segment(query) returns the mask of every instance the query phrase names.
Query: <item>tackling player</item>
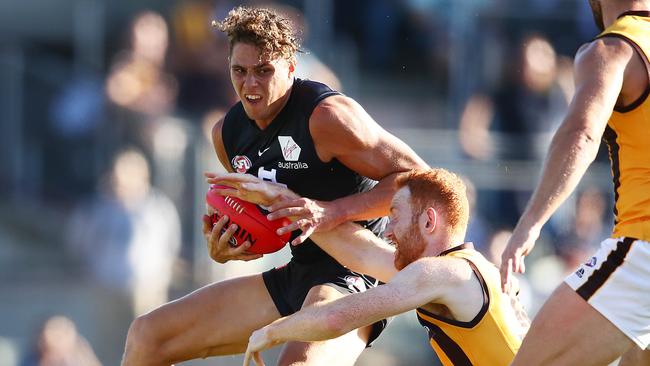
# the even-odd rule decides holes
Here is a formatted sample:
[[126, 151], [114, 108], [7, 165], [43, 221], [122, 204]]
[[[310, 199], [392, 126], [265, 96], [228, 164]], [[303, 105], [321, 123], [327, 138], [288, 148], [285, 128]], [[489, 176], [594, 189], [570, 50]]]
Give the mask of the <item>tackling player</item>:
[[[293, 341], [321, 341], [336, 337], [381, 319], [414, 309], [421, 324], [427, 329], [431, 345], [444, 365], [474, 365], [497, 366], [510, 364], [528, 327], [528, 320], [515, 297], [501, 292], [499, 270], [473, 248], [471, 243], [464, 243], [469, 207], [463, 182], [455, 175], [443, 169], [430, 169], [404, 173], [397, 182], [399, 189], [392, 200], [386, 236], [395, 246], [391, 246], [356, 224], [350, 223], [344, 224], [328, 232], [314, 233], [311, 238], [322, 248], [344, 265], [356, 271], [371, 274], [387, 284], [331, 301], [323, 301], [280, 319], [257, 331], [251, 336], [246, 354], [245, 366], [253, 359], [259, 364], [263, 364], [260, 351], [284, 342]], [[212, 177], [209, 182], [228, 185], [235, 188], [224, 193], [266, 205], [292, 194], [280, 187], [261, 182], [253, 177], [229, 174]], [[271, 218], [279, 214], [271, 213]]]

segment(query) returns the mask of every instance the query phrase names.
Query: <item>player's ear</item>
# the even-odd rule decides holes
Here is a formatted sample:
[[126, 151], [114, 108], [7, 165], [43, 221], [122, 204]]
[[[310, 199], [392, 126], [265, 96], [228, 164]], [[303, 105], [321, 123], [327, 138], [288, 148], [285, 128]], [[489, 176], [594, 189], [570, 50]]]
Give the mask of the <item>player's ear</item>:
[[428, 207], [425, 212], [426, 218], [425, 229], [427, 233], [431, 233], [435, 230], [437, 223], [437, 214], [436, 210], [432, 207]]
[[288, 61], [289, 65], [289, 69], [290, 75], [294, 73], [295, 72], [296, 64], [296, 59], [295, 57], [291, 57]]

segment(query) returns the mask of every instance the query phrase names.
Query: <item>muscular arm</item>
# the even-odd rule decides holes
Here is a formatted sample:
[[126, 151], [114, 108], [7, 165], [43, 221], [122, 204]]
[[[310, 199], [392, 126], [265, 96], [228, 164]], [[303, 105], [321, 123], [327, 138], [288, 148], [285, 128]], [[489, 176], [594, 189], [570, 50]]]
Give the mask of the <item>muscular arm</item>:
[[373, 189], [327, 202], [303, 198], [281, 202], [270, 206], [271, 214], [269, 218], [273, 220], [282, 217], [296, 217], [293, 223], [280, 229], [277, 233], [282, 234], [299, 229], [303, 232], [292, 241], [293, 246], [299, 244], [315, 232], [328, 231], [344, 222], [376, 218], [387, 214], [391, 199], [396, 190], [395, 180], [399, 174], [408, 170], [429, 167], [406, 144], [380, 127], [354, 100], [343, 96], [333, 96], [322, 101], [314, 110], [309, 121], [310, 130], [318, 156], [322, 161], [327, 162], [336, 159], [352, 170], [361, 175], [380, 181]]
[[[393, 264], [395, 248], [379, 238], [370, 231], [354, 223], [345, 223], [327, 231], [315, 233], [311, 236], [313, 241], [340, 263], [352, 270], [370, 275], [384, 282], [388, 281], [397, 271]], [[216, 189], [221, 195], [228, 195], [261, 205], [268, 206], [280, 200], [300, 198], [295, 193], [283, 186], [262, 180], [251, 175], [235, 173], [227, 173], [225, 174], [210, 174], [208, 182], [227, 186], [228, 188]]]
[[543, 225], [572, 192], [597, 154], [601, 137], [621, 91], [626, 66], [633, 54], [632, 48], [617, 39], [607, 38], [593, 42], [579, 51], [575, 63], [575, 71], [576, 93], [571, 103], [566, 117], [554, 137], [545, 161], [541, 179], [515, 229], [502, 258], [502, 281], [508, 281], [507, 266], [512, 266], [515, 271], [523, 272], [523, 255], [527, 255], [536, 240]]
[[[361, 293], [352, 294], [330, 302], [317, 304], [303, 309], [293, 315], [279, 319], [259, 331], [273, 344], [291, 341], [316, 341], [334, 338], [358, 328], [429, 303], [438, 303], [445, 304], [448, 298], [453, 297], [467, 288], [462, 285], [473, 278], [471, 269], [463, 260], [439, 257], [421, 259], [409, 265], [401, 271], [387, 284], [373, 288]], [[479, 286], [476, 292], [480, 292]]]
[[315, 142], [317, 153], [323, 161], [337, 160], [358, 174], [380, 181], [371, 191], [340, 198], [334, 201], [338, 216], [334, 221], [338, 223], [374, 218], [386, 215], [395, 190], [394, 181], [398, 174], [413, 169], [428, 168], [427, 164], [406, 144], [379, 126], [365, 110], [351, 98], [340, 96], [336, 96], [325, 99], [317, 106], [310, 119], [310, 130]]
[[395, 248], [376, 236], [370, 231], [354, 223], [345, 223], [329, 231], [315, 233], [310, 237], [315, 243], [331, 256], [344, 266], [354, 271], [370, 275], [383, 282], [388, 282], [398, 272], [394, 265], [394, 258]]
[[605, 41], [600, 41], [590, 45], [576, 59], [576, 93], [563, 123], [554, 136], [545, 162], [541, 180], [533, 196], [520, 221], [522, 226], [539, 229], [549, 219], [552, 214], [573, 191], [591, 163], [595, 159], [603, 132], [615, 105], [622, 86], [625, 63], [618, 50], [605, 46]]

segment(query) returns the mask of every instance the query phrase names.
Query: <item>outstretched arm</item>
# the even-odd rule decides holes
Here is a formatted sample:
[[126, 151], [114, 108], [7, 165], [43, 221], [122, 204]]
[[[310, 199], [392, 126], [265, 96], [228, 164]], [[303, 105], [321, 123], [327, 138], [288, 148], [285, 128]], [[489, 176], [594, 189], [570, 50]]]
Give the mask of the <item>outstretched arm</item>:
[[[345, 223], [329, 231], [316, 233], [311, 236], [312, 240], [341, 264], [355, 271], [370, 275], [384, 282], [390, 280], [397, 271], [393, 263], [395, 249], [368, 230], [354, 223]], [[274, 202], [285, 199], [300, 198], [295, 193], [283, 186], [262, 180], [249, 174], [228, 173], [224, 174], [206, 173], [208, 183], [217, 184], [231, 187], [216, 190], [221, 194], [233, 196], [247, 201], [266, 206], [272, 205]]]
[[398, 272], [394, 264], [394, 258], [395, 248], [378, 237], [373, 233], [357, 224], [353, 223], [344, 223], [329, 231], [316, 233], [312, 234], [311, 239], [326, 252], [344, 266], [352, 270], [360, 273], [367, 274], [383, 282], [388, 282]]
[[607, 38], [592, 42], [578, 52], [575, 63], [576, 93], [569, 107], [568, 113], [553, 139], [546, 158], [541, 179], [516, 227], [502, 256], [501, 273], [504, 290], [508, 288], [512, 271], [523, 273], [525, 269], [523, 259], [532, 249], [543, 225], [573, 191], [597, 154], [601, 137], [621, 91], [626, 66], [633, 55], [632, 48], [617, 39]]
[[278, 201], [296, 199], [301, 197], [290, 190], [284, 185], [263, 180], [253, 175], [240, 173], [222, 173], [222, 174], [206, 172], [204, 173], [207, 183], [223, 186], [213, 188], [219, 195], [234, 197], [263, 206], [270, 206]]
[[[248, 365], [251, 359], [261, 360], [260, 351], [288, 341], [318, 341], [334, 338], [380, 320], [418, 307], [431, 302], [443, 303], [451, 292], [458, 292], [459, 284], [472, 276], [471, 270], [464, 260], [440, 257], [421, 259], [407, 266], [401, 271], [387, 284], [373, 288], [361, 293], [352, 294], [330, 302], [316, 304], [299, 311], [290, 316], [279, 319], [252, 334], [249, 340], [244, 365]], [[465, 267], [466, 271], [457, 271], [458, 262]]]

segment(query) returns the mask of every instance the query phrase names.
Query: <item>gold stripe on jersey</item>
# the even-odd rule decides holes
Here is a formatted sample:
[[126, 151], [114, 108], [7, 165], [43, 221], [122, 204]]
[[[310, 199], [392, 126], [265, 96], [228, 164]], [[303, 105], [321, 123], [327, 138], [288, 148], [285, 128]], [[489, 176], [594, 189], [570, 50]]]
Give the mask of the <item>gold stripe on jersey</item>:
[[[650, 241], [650, 97], [650, 82], [645, 91], [639, 99], [627, 106], [615, 108], [609, 120], [603, 138], [607, 144], [609, 149], [615, 192], [615, 204], [614, 211], [616, 219], [612, 237], [633, 237], [646, 241]], [[618, 37], [631, 44], [643, 59], [650, 79], [650, 67], [648, 63], [648, 57], [650, 53], [650, 11], [631, 11], [625, 13], [597, 37]]]
[[500, 281], [500, 275], [498, 269], [478, 252], [471, 248], [462, 248], [446, 253], [447, 256], [465, 259], [470, 263], [484, 290], [484, 306], [476, 317], [471, 322], [462, 322], [437, 315], [420, 308], [416, 309], [417, 316], [421, 324], [426, 327], [429, 332], [430, 344], [444, 365], [456, 366], [460, 365], [491, 366], [509, 365], [520, 346], [523, 337], [528, 327], [528, 319], [516, 300], [501, 292]]

